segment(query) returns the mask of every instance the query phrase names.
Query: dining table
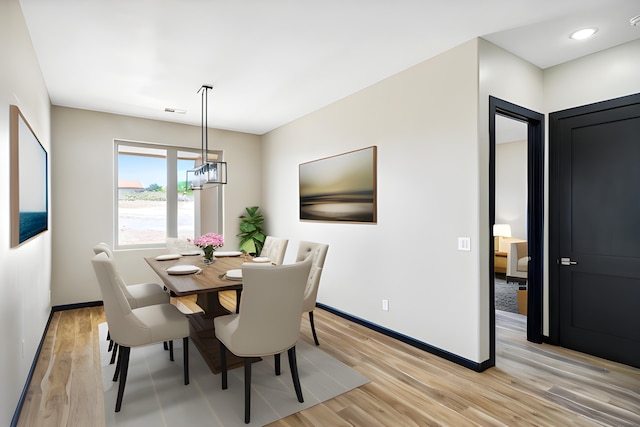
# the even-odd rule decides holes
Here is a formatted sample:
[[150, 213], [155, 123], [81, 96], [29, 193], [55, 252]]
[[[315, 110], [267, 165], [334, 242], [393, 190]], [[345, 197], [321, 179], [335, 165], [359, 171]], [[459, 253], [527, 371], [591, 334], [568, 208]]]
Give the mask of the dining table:
[[[202, 308], [202, 312], [188, 315], [190, 326], [190, 338], [213, 373], [220, 373], [221, 367], [219, 341], [215, 338], [214, 317], [232, 313], [220, 303], [218, 296], [219, 291], [237, 291], [238, 295], [242, 288], [242, 279], [227, 277], [227, 272], [234, 270], [241, 269], [244, 263], [253, 263], [254, 258], [249, 255], [231, 252], [232, 256], [215, 256], [214, 262], [206, 265], [201, 255], [187, 256], [178, 255], [172, 256], [170, 254], [156, 257], [148, 257], [144, 259], [162, 281], [165, 289], [172, 297], [182, 297], [192, 295], [197, 295], [197, 305]], [[227, 352], [227, 365], [229, 369], [235, 368], [243, 365], [243, 360]], [[175, 274], [176, 267], [188, 270], [191, 265], [196, 272], [186, 274]]]

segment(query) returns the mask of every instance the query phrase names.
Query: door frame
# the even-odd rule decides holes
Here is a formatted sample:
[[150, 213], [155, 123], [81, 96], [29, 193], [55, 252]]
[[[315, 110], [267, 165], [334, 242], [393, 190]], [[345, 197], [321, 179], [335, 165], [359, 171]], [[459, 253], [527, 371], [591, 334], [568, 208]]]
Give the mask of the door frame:
[[[489, 231], [495, 222], [495, 200], [496, 136], [495, 121], [496, 114], [527, 123], [527, 185], [528, 189], [527, 200], [527, 232], [528, 252], [530, 259], [528, 271], [527, 340], [536, 343], [542, 343], [543, 337], [543, 271], [544, 247], [544, 115], [490, 95], [489, 100], [489, 146], [490, 150], [489, 165]], [[495, 365], [495, 310], [494, 257], [489, 255], [490, 293], [490, 365]], [[494, 239], [490, 238], [490, 254], [494, 253]]]

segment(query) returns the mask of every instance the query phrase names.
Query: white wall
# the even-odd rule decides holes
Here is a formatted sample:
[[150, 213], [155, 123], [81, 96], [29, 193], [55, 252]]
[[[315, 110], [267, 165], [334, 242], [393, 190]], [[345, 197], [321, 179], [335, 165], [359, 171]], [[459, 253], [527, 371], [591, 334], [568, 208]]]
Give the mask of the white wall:
[[[496, 180], [495, 203], [495, 223], [511, 224], [512, 237], [527, 239], [527, 171], [527, 140], [521, 140], [496, 145], [496, 165], [495, 176]], [[526, 134], [526, 125], [524, 129]]]
[[[90, 261], [93, 255], [92, 247], [102, 241], [113, 244], [114, 202], [113, 194], [114, 170], [114, 139], [157, 143], [199, 148], [201, 144], [200, 127], [116, 115], [54, 106], [52, 110], [52, 138], [56, 155], [52, 162], [52, 180], [53, 220], [56, 231], [53, 240], [52, 300], [54, 306], [102, 299]], [[210, 148], [224, 150], [224, 160], [228, 162], [228, 183], [224, 188], [224, 233], [226, 250], [237, 250], [238, 216], [244, 212], [244, 207], [261, 204], [260, 178], [262, 174], [260, 136], [216, 130], [209, 130]], [[157, 255], [161, 250], [115, 251], [119, 267], [127, 283], [159, 280], [143, 260], [145, 256]]]
[[545, 110], [549, 113], [575, 107], [633, 94], [640, 92], [640, 39], [544, 70], [544, 78]]
[[[479, 319], [479, 236], [478, 135], [478, 72], [477, 41], [473, 40], [263, 136], [263, 198], [269, 233], [292, 239], [291, 250], [295, 250], [297, 240], [321, 241], [330, 245], [318, 298], [320, 302], [476, 362], [487, 358], [480, 352]], [[298, 216], [298, 164], [372, 145], [378, 146], [378, 221], [376, 225], [356, 224], [300, 222]], [[471, 236], [471, 252], [457, 251], [458, 236]], [[389, 299], [389, 312], [381, 311], [381, 299]]]
[[50, 131], [50, 102], [19, 4], [17, 0], [2, 0], [0, 4], [0, 56], [2, 63], [0, 70], [0, 183], [0, 257], [0, 286], [2, 293], [0, 300], [0, 425], [9, 425], [50, 314], [49, 293], [51, 262], [51, 237], [53, 229], [50, 222], [49, 230], [15, 248], [10, 247], [9, 105], [17, 105], [33, 129], [45, 149], [51, 154]]

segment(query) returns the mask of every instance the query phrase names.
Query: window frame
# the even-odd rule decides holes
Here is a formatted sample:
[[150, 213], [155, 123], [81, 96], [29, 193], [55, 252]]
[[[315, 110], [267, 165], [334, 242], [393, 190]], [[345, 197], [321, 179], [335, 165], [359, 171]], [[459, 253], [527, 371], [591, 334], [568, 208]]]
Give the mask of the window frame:
[[[161, 243], [133, 244], [120, 244], [119, 239], [119, 221], [118, 160], [121, 146], [165, 151], [167, 180], [166, 187], [166, 222], [165, 227], [167, 239], [178, 237], [178, 152], [188, 152], [198, 155], [195, 159], [201, 158], [202, 149], [157, 143], [114, 139], [113, 199], [114, 203], [113, 215], [113, 235], [114, 249], [122, 250], [139, 249], [157, 249], [166, 248], [166, 241]], [[194, 237], [207, 232], [213, 232], [224, 235], [224, 217], [223, 213], [224, 199], [224, 193], [223, 184], [204, 190], [198, 190], [194, 192]], [[212, 221], [209, 209], [206, 217], [201, 213], [207, 206], [202, 200], [201, 193], [212, 191], [216, 192], [212, 201], [209, 196], [210, 204], [215, 203], [215, 214]], [[220, 150], [208, 150], [207, 158], [215, 158], [222, 159], [224, 153]]]

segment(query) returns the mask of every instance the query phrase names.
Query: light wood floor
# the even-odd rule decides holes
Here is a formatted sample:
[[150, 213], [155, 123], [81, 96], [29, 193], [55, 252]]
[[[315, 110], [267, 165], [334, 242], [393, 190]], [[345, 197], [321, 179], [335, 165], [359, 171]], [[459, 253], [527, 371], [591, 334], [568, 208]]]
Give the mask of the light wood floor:
[[[371, 379], [370, 383], [326, 402], [278, 421], [273, 426], [597, 426], [639, 426], [640, 419], [640, 370], [553, 346], [526, 342], [524, 317], [509, 313], [497, 312], [497, 366], [482, 373], [477, 373], [347, 321], [320, 309], [315, 309], [315, 317], [321, 348]], [[104, 413], [97, 335], [99, 323], [105, 321], [102, 306], [58, 312], [53, 316], [18, 425], [23, 426], [104, 426]], [[302, 338], [312, 344], [307, 315], [303, 318]], [[224, 305], [233, 306], [234, 292], [223, 297]]]

